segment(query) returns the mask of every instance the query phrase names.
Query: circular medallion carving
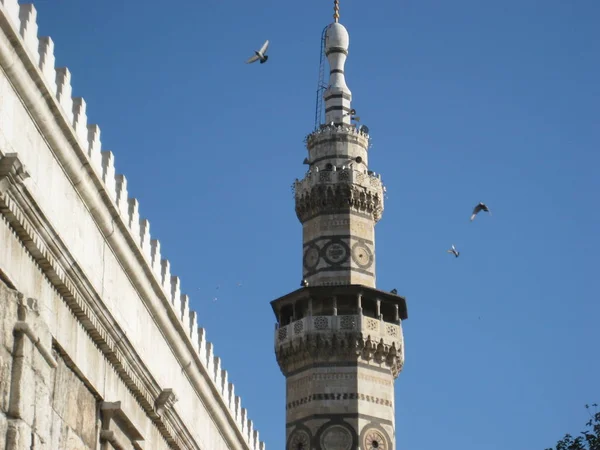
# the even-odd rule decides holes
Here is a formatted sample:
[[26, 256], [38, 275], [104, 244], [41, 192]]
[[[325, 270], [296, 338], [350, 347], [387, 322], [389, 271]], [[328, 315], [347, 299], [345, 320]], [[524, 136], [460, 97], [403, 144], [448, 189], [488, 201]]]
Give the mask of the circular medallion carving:
[[321, 448], [324, 450], [350, 450], [352, 445], [352, 437], [349, 431], [344, 427], [337, 425], [327, 428], [321, 437]]
[[358, 242], [353, 245], [352, 250], [352, 256], [353, 260], [360, 268], [365, 269], [369, 268], [373, 263], [373, 254], [370, 248], [364, 242]]
[[297, 430], [293, 435], [290, 442], [289, 450], [310, 450], [310, 438], [308, 433], [302, 430]]
[[387, 450], [388, 448], [387, 443], [382, 433], [377, 430], [373, 429], [368, 431], [365, 435], [364, 442], [364, 448], [367, 450]]
[[328, 264], [333, 265], [338, 265], [348, 260], [350, 250], [347, 244], [341, 240], [332, 240], [325, 245], [323, 249], [323, 254], [324, 258]]
[[308, 247], [305, 251], [303, 259], [303, 264], [306, 269], [310, 270], [314, 269], [317, 265], [319, 261], [320, 257], [320, 253], [318, 247], [313, 245]]

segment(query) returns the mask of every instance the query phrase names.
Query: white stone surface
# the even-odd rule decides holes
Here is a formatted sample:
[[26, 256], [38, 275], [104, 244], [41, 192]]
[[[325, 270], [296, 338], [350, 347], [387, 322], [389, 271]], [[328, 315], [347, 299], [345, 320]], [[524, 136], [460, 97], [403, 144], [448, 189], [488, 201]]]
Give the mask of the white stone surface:
[[[348, 112], [350, 111], [352, 95], [346, 83], [344, 71], [349, 45], [349, 35], [345, 27], [338, 22], [330, 24], [326, 32], [325, 41], [325, 53], [328, 59], [330, 71], [329, 85], [323, 95], [325, 100], [326, 118], [326, 123], [333, 122], [351, 124], [351, 118]], [[333, 107], [343, 107], [345, 110], [329, 110]]]
[[[179, 399], [171, 412], [189, 431], [195, 448], [259, 450], [264, 447], [257, 439], [252, 422], [239, 412], [240, 402], [203, 331], [198, 335], [196, 314], [189, 310], [189, 299], [181, 293], [181, 280], [171, 273], [168, 261], [161, 259], [160, 244], [150, 236], [149, 222], [140, 216], [139, 203], [129, 197], [125, 176], [115, 174], [114, 154], [102, 151], [99, 126], [87, 124], [87, 106], [82, 98], [72, 99], [71, 74], [67, 68], [54, 69], [54, 47], [51, 38], [38, 39], [35, 7], [11, 0], [0, 0], [0, 135], [0, 158], [14, 152], [31, 176], [20, 184], [12, 184], [6, 193], [0, 192], [0, 202], [9, 202], [14, 211], [0, 220], [0, 270], [15, 287], [27, 297], [36, 298], [40, 305], [40, 317], [55, 341], [65, 352], [89, 390], [108, 402], [121, 401], [123, 412], [136, 427], [145, 433], [146, 448], [166, 448], [163, 438], [152, 417], [140, 406], [139, 394], [152, 406], [153, 393], [148, 380], [163, 388], [173, 389]], [[49, 413], [45, 426], [53, 444], [47, 448], [80, 448], [86, 433], [65, 425]], [[0, 413], [0, 442], [10, 426]], [[4, 333], [1, 344], [7, 345], [10, 339]], [[80, 305], [85, 309], [75, 315], [73, 309]], [[42, 388], [35, 394], [42, 400], [45, 394]], [[174, 431], [175, 421], [165, 428]]]

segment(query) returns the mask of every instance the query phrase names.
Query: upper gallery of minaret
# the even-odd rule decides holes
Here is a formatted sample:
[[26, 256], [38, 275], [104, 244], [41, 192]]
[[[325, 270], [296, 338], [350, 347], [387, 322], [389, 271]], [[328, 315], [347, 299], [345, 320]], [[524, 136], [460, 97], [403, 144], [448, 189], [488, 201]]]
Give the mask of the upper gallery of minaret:
[[336, 0], [334, 20], [325, 30], [324, 52], [329, 64], [329, 83], [323, 94], [325, 106], [325, 123], [321, 124], [306, 139], [308, 171], [302, 180], [297, 180], [294, 186], [297, 216], [303, 225], [303, 283], [312, 286], [359, 284], [375, 288], [375, 242], [374, 227], [383, 212], [383, 186], [380, 177], [368, 168], [369, 130], [363, 125], [359, 127], [356, 112], [351, 106], [352, 94], [346, 83], [345, 66], [349, 48], [349, 35], [345, 27], [339, 23], [339, 6]]

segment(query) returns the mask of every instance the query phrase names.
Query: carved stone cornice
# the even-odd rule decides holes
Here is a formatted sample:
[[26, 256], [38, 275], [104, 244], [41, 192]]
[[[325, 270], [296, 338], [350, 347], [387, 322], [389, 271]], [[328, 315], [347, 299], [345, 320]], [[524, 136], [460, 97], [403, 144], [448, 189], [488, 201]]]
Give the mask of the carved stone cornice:
[[296, 202], [295, 208], [298, 219], [303, 223], [311, 218], [320, 214], [329, 213], [337, 213], [345, 211], [352, 211], [364, 214], [370, 215], [375, 222], [380, 220], [383, 210], [383, 202], [381, 196], [377, 193], [372, 192], [361, 186], [346, 184], [329, 185], [323, 184], [318, 184], [310, 189], [297, 194], [295, 198]]
[[386, 343], [382, 337], [378, 342], [369, 335], [365, 336], [360, 332], [335, 332], [325, 334], [321, 333], [309, 334], [280, 345], [275, 350], [278, 364], [283, 374], [287, 376], [305, 367], [319, 363], [358, 362], [370, 363], [389, 368], [395, 379], [402, 369], [404, 362], [404, 356], [401, 348], [397, 348], [396, 342]]

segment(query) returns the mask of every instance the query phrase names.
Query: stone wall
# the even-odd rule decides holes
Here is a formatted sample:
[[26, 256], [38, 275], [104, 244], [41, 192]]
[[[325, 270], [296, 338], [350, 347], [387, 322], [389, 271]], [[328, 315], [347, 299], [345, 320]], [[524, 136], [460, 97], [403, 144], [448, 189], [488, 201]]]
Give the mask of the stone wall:
[[[25, 397], [33, 401], [34, 410], [19, 404], [23, 440], [28, 427], [34, 426], [33, 435], [44, 432], [36, 449], [51, 441], [52, 450], [92, 444], [91, 448], [123, 448], [225, 450], [264, 450], [256, 430], [203, 329], [198, 328], [196, 313], [188, 308], [190, 299], [182, 291], [180, 278], [171, 274], [169, 261], [161, 257], [160, 242], [151, 238], [149, 221], [140, 216], [139, 202], [129, 196], [126, 177], [116, 173], [114, 154], [102, 150], [99, 126], [87, 123], [86, 103], [81, 97], [72, 97], [71, 74], [67, 68], [55, 68], [54, 45], [50, 37], [37, 37], [37, 13], [32, 4], [18, 4], [16, 0], [0, 0], [0, 280], [36, 307], [33, 314], [41, 339], [18, 345], [37, 348], [28, 356], [35, 369], [22, 381]], [[88, 420], [71, 401], [46, 410], [51, 395], [62, 390], [92, 393], [95, 400], [94, 441], [89, 441]], [[10, 349], [1, 366], [14, 377], [14, 323], [8, 317], [0, 346]], [[53, 423], [53, 410], [64, 422], [61, 433], [41, 424]], [[13, 435], [5, 421], [0, 431], [0, 442]], [[76, 378], [68, 378], [62, 371], [66, 366]], [[21, 440], [16, 448], [31, 448]], [[0, 385], [6, 389], [3, 375]]]
[[0, 448], [4, 443], [6, 450], [29, 449], [68, 449], [97, 449], [99, 420], [98, 399], [78, 376], [70, 369], [65, 361], [52, 346], [52, 340], [47, 326], [39, 314], [39, 306], [36, 300], [26, 298], [21, 294], [6, 287], [0, 282], [0, 368]]

